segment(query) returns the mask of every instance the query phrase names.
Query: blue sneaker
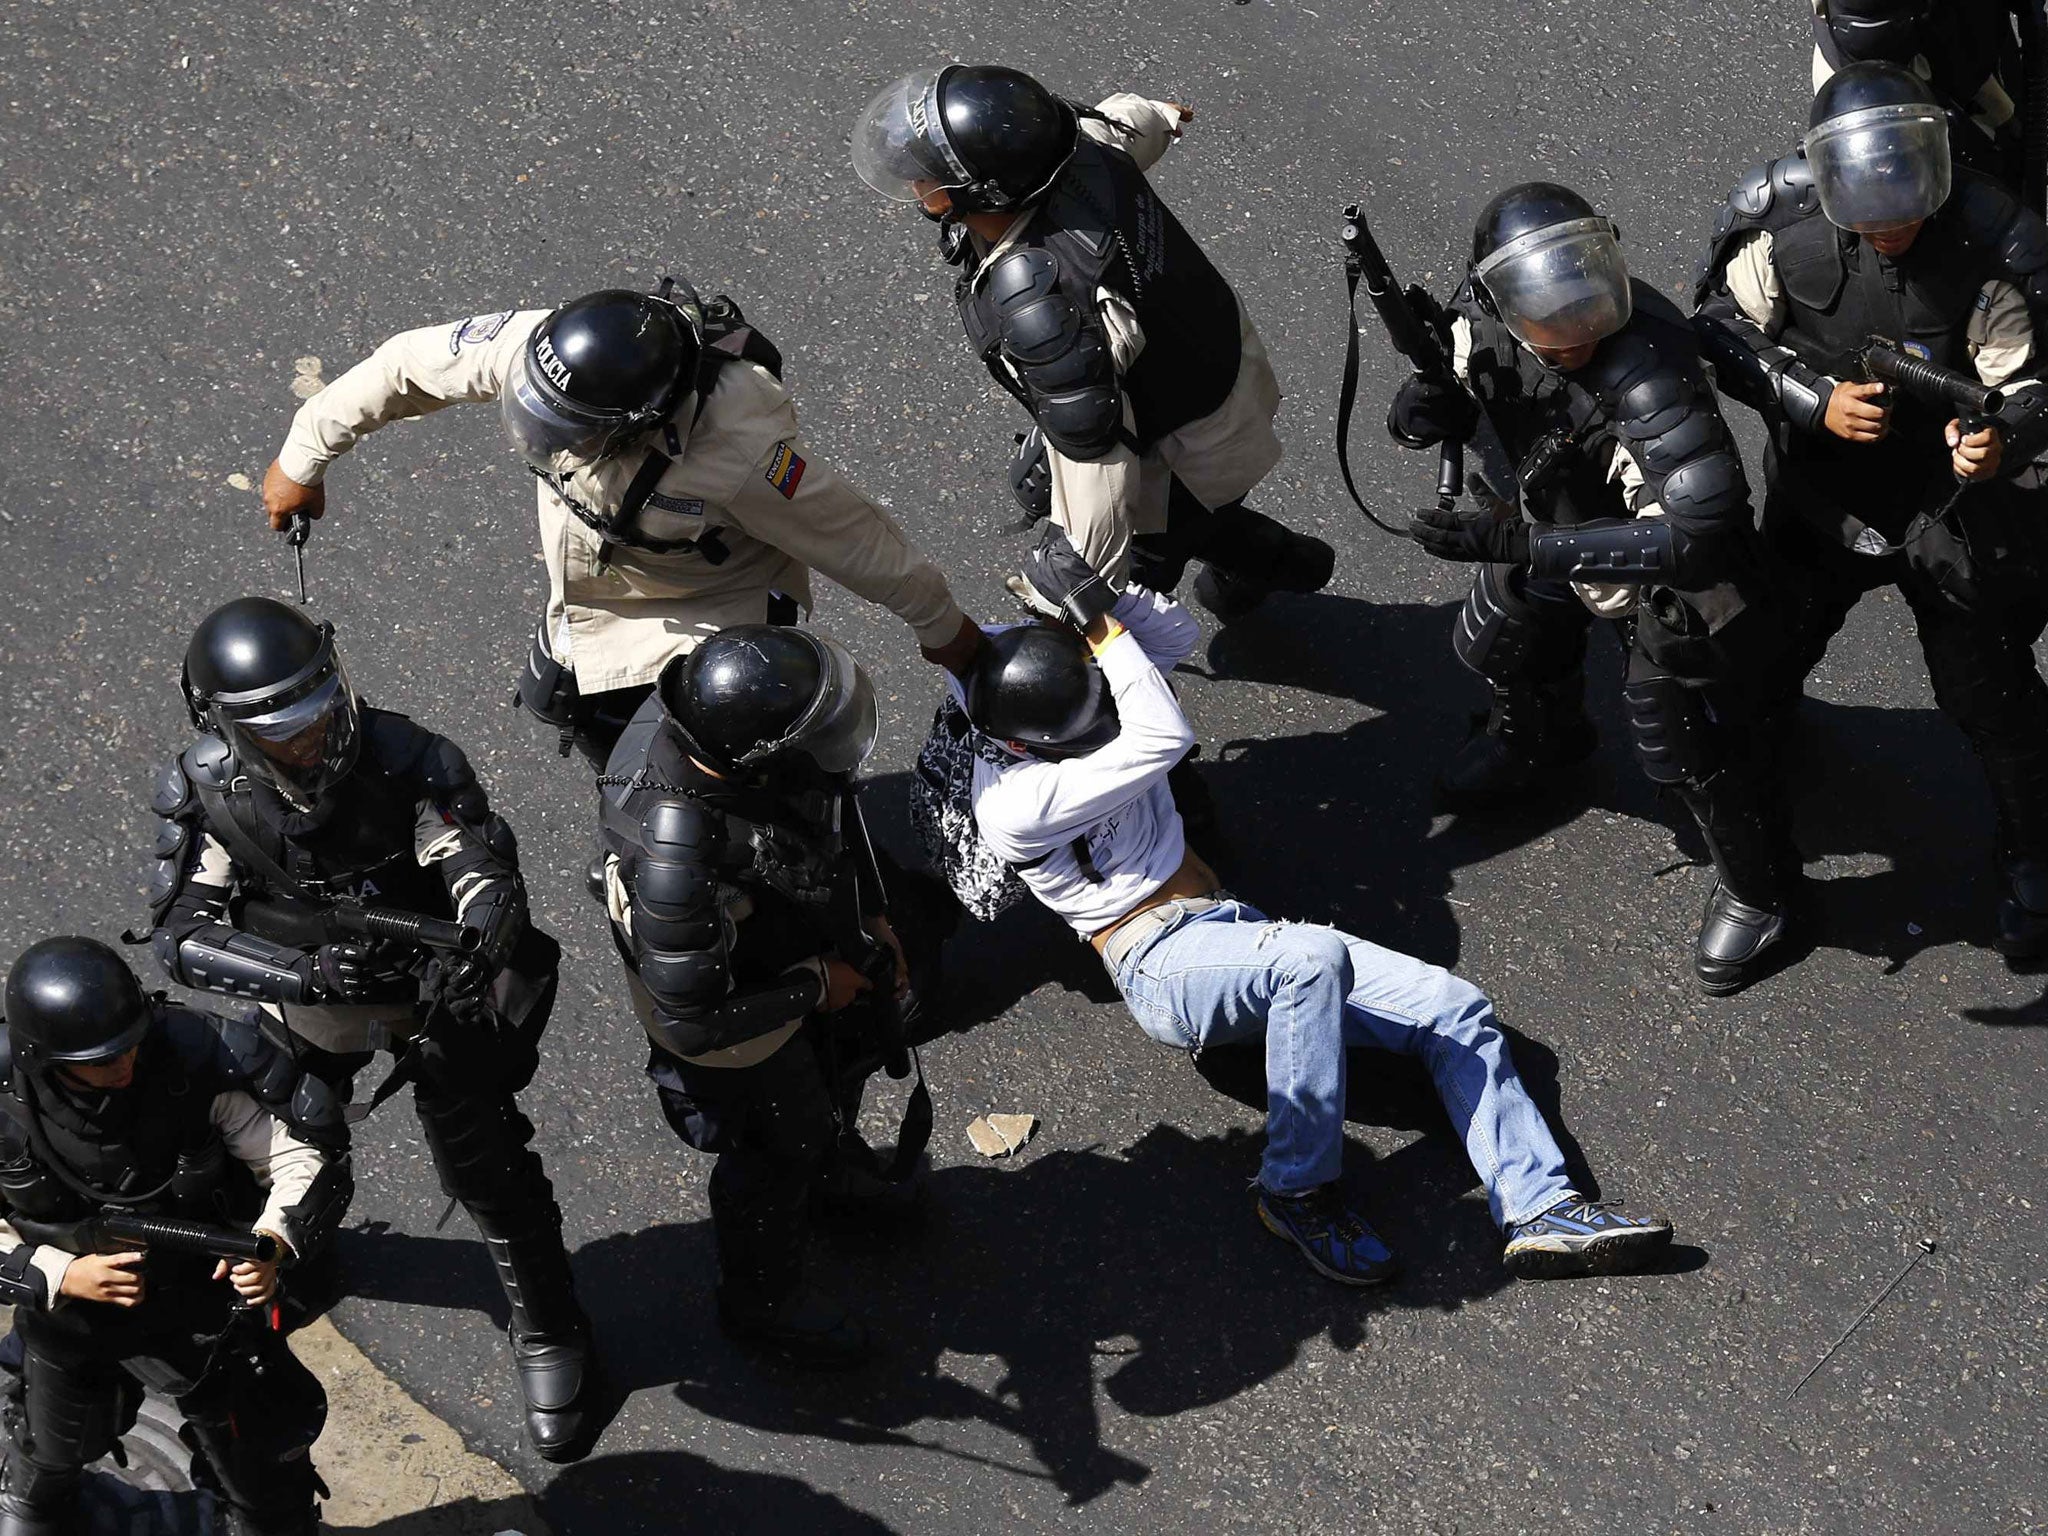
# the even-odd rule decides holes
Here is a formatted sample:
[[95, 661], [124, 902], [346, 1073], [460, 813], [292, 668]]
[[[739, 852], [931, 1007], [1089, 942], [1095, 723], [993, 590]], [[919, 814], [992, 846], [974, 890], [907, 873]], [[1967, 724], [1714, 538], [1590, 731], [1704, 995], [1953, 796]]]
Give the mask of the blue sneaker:
[[1260, 1186], [1257, 1204], [1258, 1215], [1268, 1231], [1293, 1243], [1317, 1272], [1336, 1282], [1360, 1286], [1384, 1283], [1399, 1271], [1393, 1255], [1367, 1223], [1344, 1204], [1338, 1184], [1332, 1181], [1296, 1196], [1279, 1195]]
[[1504, 1256], [1505, 1267], [1518, 1279], [1535, 1280], [1618, 1273], [1636, 1269], [1670, 1245], [1673, 1233], [1669, 1220], [1658, 1214], [1642, 1220], [1624, 1215], [1615, 1208], [1570, 1194], [1537, 1216], [1510, 1229]]

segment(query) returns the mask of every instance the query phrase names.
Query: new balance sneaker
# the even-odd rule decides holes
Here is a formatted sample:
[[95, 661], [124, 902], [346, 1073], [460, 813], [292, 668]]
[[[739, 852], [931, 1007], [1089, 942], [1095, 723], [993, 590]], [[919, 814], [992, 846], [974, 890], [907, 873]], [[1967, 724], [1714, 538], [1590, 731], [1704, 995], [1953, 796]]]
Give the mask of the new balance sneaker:
[[1511, 1228], [1504, 1255], [1505, 1267], [1517, 1279], [1536, 1280], [1625, 1272], [1639, 1267], [1670, 1244], [1673, 1227], [1661, 1214], [1642, 1220], [1625, 1215], [1615, 1208], [1570, 1194], [1536, 1217]]
[[1283, 1196], [1260, 1187], [1257, 1203], [1258, 1215], [1269, 1232], [1295, 1244], [1315, 1271], [1336, 1282], [1359, 1286], [1383, 1283], [1399, 1270], [1394, 1256], [1367, 1223], [1344, 1203], [1339, 1185], [1333, 1181], [1296, 1196]]

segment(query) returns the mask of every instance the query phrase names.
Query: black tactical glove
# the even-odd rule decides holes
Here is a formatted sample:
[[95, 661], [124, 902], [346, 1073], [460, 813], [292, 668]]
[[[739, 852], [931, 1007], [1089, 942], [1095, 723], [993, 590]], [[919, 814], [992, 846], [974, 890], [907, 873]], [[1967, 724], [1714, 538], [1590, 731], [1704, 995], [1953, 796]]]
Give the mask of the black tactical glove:
[[1469, 479], [1474, 506], [1447, 510], [1431, 507], [1411, 515], [1408, 532], [1412, 538], [1435, 557], [1452, 561], [1525, 565], [1529, 557], [1532, 528], [1476, 474]]
[[394, 967], [378, 953], [375, 946], [352, 941], [325, 944], [312, 954], [309, 980], [317, 1002], [363, 1003], [389, 1001], [401, 989], [410, 985], [404, 972]]
[[422, 970], [419, 986], [422, 1001], [438, 1000], [453, 1006], [471, 1003], [484, 997], [494, 978], [494, 971], [478, 957], [466, 955], [436, 955]]
[[1470, 395], [1455, 383], [1411, 374], [1398, 390], [1390, 408], [1387, 423], [1390, 434], [1403, 445], [1418, 449], [1429, 448], [1447, 439], [1466, 442], [1477, 425], [1479, 408]]
[[1076, 628], [1085, 632], [1092, 624], [1107, 616], [1123, 593], [1095, 571], [1073, 546], [1063, 528], [1047, 522], [1026, 564], [1025, 574], [1039, 595], [1062, 608]]

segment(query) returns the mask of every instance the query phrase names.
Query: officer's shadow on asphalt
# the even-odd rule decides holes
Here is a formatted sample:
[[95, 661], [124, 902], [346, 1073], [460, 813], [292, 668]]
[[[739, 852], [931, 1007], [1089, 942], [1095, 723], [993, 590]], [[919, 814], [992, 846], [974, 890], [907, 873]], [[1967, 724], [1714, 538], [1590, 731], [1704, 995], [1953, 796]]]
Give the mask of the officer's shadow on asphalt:
[[[820, 1237], [814, 1272], [861, 1311], [883, 1342], [882, 1356], [857, 1373], [818, 1375], [758, 1361], [729, 1346], [711, 1326], [714, 1249], [708, 1221], [660, 1225], [587, 1243], [573, 1256], [581, 1295], [596, 1321], [608, 1379], [608, 1417], [633, 1393], [668, 1386], [698, 1413], [760, 1432], [920, 1450], [1004, 1475], [1049, 1482], [1073, 1506], [1146, 1480], [1151, 1467], [1106, 1442], [1101, 1394], [1128, 1416], [1158, 1420], [1231, 1400], [1292, 1369], [1305, 1354], [1343, 1357], [1364, 1345], [1374, 1311], [1389, 1308], [1457, 1309], [1508, 1284], [1494, 1231], [1457, 1143], [1445, 1133], [1422, 1136], [1382, 1159], [1352, 1143], [1348, 1176], [1410, 1271], [1388, 1287], [1364, 1292], [1324, 1282], [1255, 1222], [1246, 1185], [1260, 1139], [1244, 1129], [1202, 1138], [1159, 1124], [1119, 1154], [1096, 1148], [1029, 1151], [1014, 1165], [947, 1166], [929, 1177], [924, 1225], [908, 1234]], [[348, 1237], [355, 1294], [408, 1304], [503, 1312], [476, 1244], [385, 1232]], [[604, 1441], [594, 1460], [555, 1478], [543, 1505], [567, 1529], [653, 1529], [676, 1505], [669, 1484], [607, 1475]], [[1394, 1075], [1363, 1085], [1374, 1118], [1444, 1131], [1428, 1087]], [[691, 1520], [692, 1530], [840, 1528], [824, 1509], [825, 1526]], [[685, 1474], [713, 1484], [729, 1475], [686, 1457]]]
[[[1608, 626], [1596, 624], [1588, 640], [1587, 701], [1602, 738], [1597, 754], [1515, 815], [1451, 818], [1433, 831], [1432, 776], [1465, 736], [1485, 701], [1482, 687], [1455, 659], [1448, 641], [1460, 604], [1375, 604], [1324, 594], [1271, 600], [1267, 609], [1221, 632], [1209, 645], [1207, 675], [1220, 680], [1299, 688], [1364, 704], [1375, 716], [1343, 731], [1229, 744], [1204, 771], [1220, 803], [1241, 808], [1229, 821], [1238, 843], [1256, 843], [1257, 857], [1223, 873], [1236, 891], [1279, 915], [1328, 922], [1445, 965], [1456, 965], [1459, 928], [1448, 895], [1455, 872], [1551, 834], [1589, 808], [1664, 825], [1691, 863], [1706, 863], [1706, 851], [1682, 806], [1660, 798], [1632, 759], [1620, 697], [1623, 656]], [[1808, 697], [1790, 723], [1779, 781], [1793, 797], [1795, 840], [1809, 869], [1800, 907], [1807, 916], [1786, 963], [1819, 946], [1878, 958], [1893, 975], [1928, 948], [1988, 941], [1993, 903], [1991, 811], [1983, 777], [1957, 730], [1936, 709], [1839, 705]], [[2048, 998], [2035, 1009], [1964, 1009], [1992, 1024], [2048, 1021]], [[1884, 867], [1838, 871], [1818, 866], [1874, 860]], [[1332, 840], [1332, 829], [1351, 829], [1349, 857]]]

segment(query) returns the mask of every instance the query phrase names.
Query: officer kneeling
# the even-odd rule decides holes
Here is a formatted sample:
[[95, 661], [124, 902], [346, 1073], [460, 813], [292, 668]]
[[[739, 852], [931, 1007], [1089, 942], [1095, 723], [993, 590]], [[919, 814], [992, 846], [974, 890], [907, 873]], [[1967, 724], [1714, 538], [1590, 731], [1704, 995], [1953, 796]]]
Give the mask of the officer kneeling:
[[964, 705], [985, 746], [973, 767], [974, 821], [990, 850], [1018, 870], [1027, 888], [1094, 945], [1142, 1028], [1158, 1042], [1189, 1051], [1264, 1038], [1268, 1041], [1268, 1136], [1256, 1206], [1267, 1230], [1295, 1244], [1319, 1273], [1349, 1285], [1377, 1284], [1395, 1273], [1394, 1257], [1346, 1199], [1339, 1185], [1347, 1050], [1365, 1045], [1422, 1057], [1486, 1187], [1492, 1216], [1507, 1234], [1506, 1265], [1517, 1278], [1546, 1278], [1632, 1269], [1671, 1241], [1668, 1221], [1632, 1219], [1571, 1190], [1560, 1149], [1520, 1082], [1485, 995], [1442, 969], [1322, 926], [1278, 922], [1228, 894], [1185, 838], [1166, 778], [1196, 739], [1165, 678], [1198, 638], [1194, 619], [1171, 601], [1135, 587], [1118, 597], [1088, 576], [1059, 595], [1087, 642], [1064, 627], [1024, 626], [993, 632], [964, 690]]
[[[0, 1069], [0, 1299], [12, 1306], [26, 1355], [7, 1418], [9, 1443], [0, 1477], [0, 1536], [55, 1536], [72, 1529], [81, 1470], [111, 1451], [134, 1421], [145, 1386], [171, 1394], [188, 1423], [227, 1511], [229, 1536], [314, 1536], [317, 1480], [308, 1453], [325, 1420], [325, 1393], [268, 1322], [281, 1259], [306, 1255], [338, 1226], [352, 1191], [339, 1101], [247, 1024], [148, 999], [116, 953], [92, 939], [58, 936], [30, 946], [7, 975]], [[103, 1223], [132, 1224], [111, 1243]], [[133, 1225], [147, 1228], [147, 1252], [134, 1241]]]
[[[812, 1364], [850, 1364], [867, 1352], [867, 1329], [802, 1277], [809, 1208], [835, 1149], [864, 1153], [854, 1129], [862, 1081], [876, 1063], [861, 1036], [894, 1035], [882, 1053], [899, 1073], [907, 1064], [901, 1029], [914, 1004], [904, 952], [886, 914], [881, 869], [863, 828], [853, 775], [874, 745], [878, 717], [871, 682], [843, 647], [801, 628], [748, 624], [727, 629], [667, 666], [651, 699], [621, 738], [603, 779], [604, 891], [617, 945], [629, 968], [635, 1009], [652, 1042], [647, 1069], [671, 1126], [688, 1145], [717, 1155], [708, 1190], [720, 1257], [719, 1321], [730, 1335]], [[929, 1136], [929, 1100], [920, 1085], [895, 1163], [900, 1178]]]

